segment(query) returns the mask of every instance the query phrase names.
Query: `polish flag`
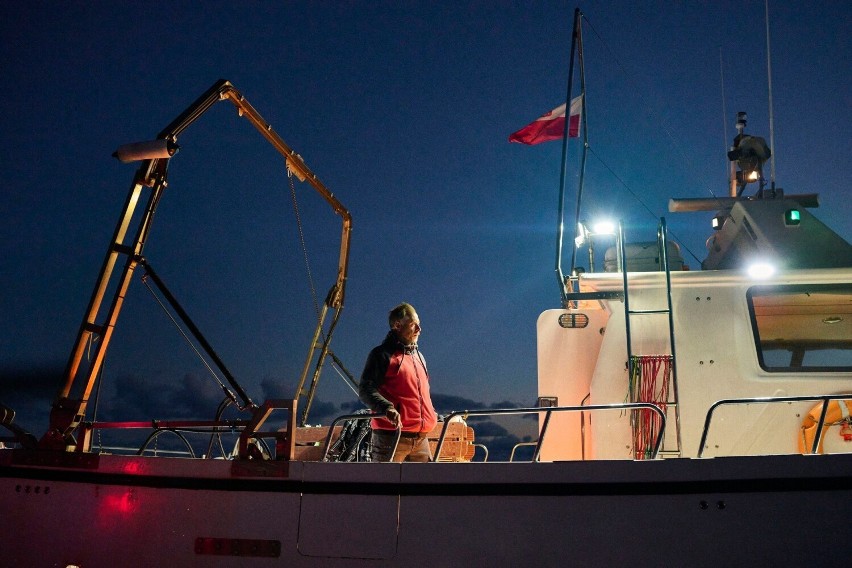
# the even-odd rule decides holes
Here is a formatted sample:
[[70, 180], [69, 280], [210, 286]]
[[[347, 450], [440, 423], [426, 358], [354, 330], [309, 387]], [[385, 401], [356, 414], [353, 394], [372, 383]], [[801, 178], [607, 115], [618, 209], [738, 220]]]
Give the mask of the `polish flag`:
[[[543, 115], [530, 124], [513, 133], [509, 137], [509, 142], [516, 142], [529, 145], [533, 145], [548, 141], [563, 139], [565, 125], [566, 103], [562, 105]], [[579, 127], [582, 104], [582, 95], [571, 100], [570, 112], [568, 126], [568, 137], [579, 137]]]

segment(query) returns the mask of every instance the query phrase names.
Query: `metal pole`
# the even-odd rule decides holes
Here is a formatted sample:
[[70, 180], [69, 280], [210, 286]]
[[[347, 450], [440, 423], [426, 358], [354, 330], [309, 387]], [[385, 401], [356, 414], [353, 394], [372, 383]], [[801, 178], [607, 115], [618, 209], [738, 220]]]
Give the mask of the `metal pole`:
[[775, 156], [774, 133], [774, 118], [772, 88], [771, 57], [769, 19], [769, 13], [768, 0], [765, 0], [765, 13], [767, 57], [768, 93], [769, 127], [770, 137], [770, 147], [771, 151], [770, 160], [770, 175], [771, 189], [774, 194], [775, 186]]
[[[584, 187], [584, 181], [585, 169], [588, 145], [588, 134], [585, 89], [585, 71], [583, 51], [582, 33], [582, 29], [578, 21], [576, 31], [578, 39], [577, 47], [578, 51], [578, 60], [580, 68], [581, 106], [581, 116], [583, 136], [583, 142], [581, 152], [577, 197], [574, 226], [576, 231], [580, 221], [582, 195]], [[572, 249], [572, 256], [571, 269], [573, 274], [576, 252], [576, 245]], [[590, 260], [590, 272], [594, 272], [593, 261]], [[590, 249], [591, 247], [591, 236], [590, 238]]]
[[[579, 33], [580, 21], [582, 14], [579, 8], [575, 9], [569, 67], [566, 102], [566, 120], [563, 137], [558, 212], [556, 254], [556, 273], [559, 283], [563, 306], [566, 301], [566, 293], [564, 277], [561, 264], [564, 229], [564, 208], [567, 161], [568, 137], [574, 65], [574, 57]], [[574, 257], [572, 252], [572, 266]]]

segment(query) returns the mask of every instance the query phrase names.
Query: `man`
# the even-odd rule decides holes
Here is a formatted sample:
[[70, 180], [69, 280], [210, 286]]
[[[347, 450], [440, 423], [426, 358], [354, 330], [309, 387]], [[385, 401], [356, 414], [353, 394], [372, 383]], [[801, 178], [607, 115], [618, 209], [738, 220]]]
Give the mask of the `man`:
[[[429, 462], [432, 456], [426, 435], [437, 425], [437, 416], [430, 397], [429, 378], [424, 358], [418, 349], [417, 342], [421, 332], [420, 319], [413, 306], [403, 303], [390, 310], [389, 319], [390, 330], [382, 344], [374, 348], [368, 356], [359, 386], [359, 399], [374, 412], [383, 416], [372, 419], [372, 461], [396, 461]], [[393, 448], [397, 438], [397, 429], [402, 430], [395, 453]]]

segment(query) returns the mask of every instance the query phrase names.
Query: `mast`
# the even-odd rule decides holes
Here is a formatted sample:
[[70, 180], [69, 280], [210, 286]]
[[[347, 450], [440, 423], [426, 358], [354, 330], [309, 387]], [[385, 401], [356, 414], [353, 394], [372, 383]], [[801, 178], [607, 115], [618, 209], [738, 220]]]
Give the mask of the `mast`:
[[[555, 270], [559, 283], [563, 306], [566, 302], [566, 291], [565, 278], [561, 265], [564, 231], [564, 211], [567, 171], [568, 138], [574, 67], [574, 54], [582, 44], [581, 33], [581, 26], [582, 12], [576, 7], [574, 17], [566, 100], [566, 118], [562, 144], [562, 153], [558, 213], [556, 253], [556, 265]], [[585, 168], [585, 142], [580, 171], [581, 175], [578, 191], [577, 217], [579, 218], [579, 206], [582, 190], [582, 174]], [[585, 141], [585, 97], [581, 101], [582, 107], [581, 116], [583, 121], [584, 141]], [[572, 245], [571, 270], [573, 272], [577, 248]], [[578, 53], [582, 54], [581, 46]], [[581, 62], [581, 75], [582, 73], [582, 60]]]

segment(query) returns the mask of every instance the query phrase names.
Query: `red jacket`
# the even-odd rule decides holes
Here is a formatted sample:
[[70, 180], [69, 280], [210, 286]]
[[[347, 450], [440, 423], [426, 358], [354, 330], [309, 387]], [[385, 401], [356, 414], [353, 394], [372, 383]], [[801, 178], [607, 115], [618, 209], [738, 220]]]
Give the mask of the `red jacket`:
[[[368, 356], [359, 386], [359, 398], [374, 412], [384, 415], [392, 405], [400, 413], [402, 431], [419, 433], [431, 431], [437, 423], [437, 416], [430, 397], [429, 379], [425, 359], [418, 349], [416, 345], [404, 346], [392, 330], [381, 344], [373, 349]], [[393, 424], [385, 418], [374, 418], [371, 422], [372, 429], [385, 430], [395, 430]]]

